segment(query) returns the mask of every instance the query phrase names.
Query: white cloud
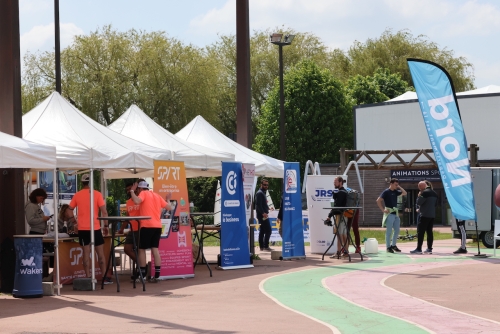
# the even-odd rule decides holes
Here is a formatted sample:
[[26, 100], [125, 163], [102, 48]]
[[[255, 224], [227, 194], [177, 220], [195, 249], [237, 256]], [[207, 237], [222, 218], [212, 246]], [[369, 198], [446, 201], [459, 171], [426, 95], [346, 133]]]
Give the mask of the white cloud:
[[484, 36], [489, 35], [492, 33], [496, 33], [500, 27], [500, 10], [498, 7], [491, 4], [481, 3], [474, 1], [469, 1], [460, 7], [457, 11], [458, 20], [454, 20], [449, 26], [447, 32], [450, 35], [458, 36], [461, 35], [475, 36], [480, 35]]
[[235, 21], [236, 6], [235, 1], [227, 1], [225, 5], [221, 8], [215, 8], [203, 14], [196, 17], [190, 21], [189, 27], [189, 33], [195, 35], [212, 35], [220, 33], [225, 34], [230, 33], [235, 31], [236, 19]]
[[53, 7], [53, 1], [45, 0], [20, 0], [19, 3], [19, 7], [20, 15], [25, 15], [29, 14], [38, 13], [45, 10], [54, 8]]
[[[21, 52], [21, 57], [24, 57], [27, 51], [34, 53], [38, 51], [50, 51], [54, 49], [54, 41], [55, 37], [54, 26], [54, 22], [46, 25], [39, 25], [34, 27], [30, 30], [20, 36]], [[61, 50], [71, 44], [75, 35], [79, 35], [84, 33], [83, 30], [72, 23], [60, 23], [60, 30]]]

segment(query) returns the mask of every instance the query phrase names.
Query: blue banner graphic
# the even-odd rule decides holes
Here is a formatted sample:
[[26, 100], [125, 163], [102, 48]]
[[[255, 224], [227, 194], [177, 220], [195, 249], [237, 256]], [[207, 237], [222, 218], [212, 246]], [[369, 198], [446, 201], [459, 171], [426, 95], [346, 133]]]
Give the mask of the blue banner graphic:
[[468, 156], [467, 143], [461, 119], [454, 89], [449, 74], [440, 66], [431, 62], [414, 59], [408, 59], [408, 63], [418, 98], [424, 121], [437, 164], [439, 168], [444, 189], [454, 217], [460, 220], [477, 220], [476, 215], [472, 181]]
[[221, 267], [224, 269], [232, 269], [253, 267], [250, 263], [250, 252], [249, 248], [244, 195], [242, 172], [242, 164], [238, 162], [222, 162], [221, 207]]
[[304, 236], [303, 232], [302, 215], [302, 209], [300, 188], [300, 167], [298, 162], [284, 162], [284, 169], [283, 196], [283, 211], [282, 234], [283, 241], [282, 246], [282, 255], [283, 259], [294, 258], [300, 257], [305, 258]]

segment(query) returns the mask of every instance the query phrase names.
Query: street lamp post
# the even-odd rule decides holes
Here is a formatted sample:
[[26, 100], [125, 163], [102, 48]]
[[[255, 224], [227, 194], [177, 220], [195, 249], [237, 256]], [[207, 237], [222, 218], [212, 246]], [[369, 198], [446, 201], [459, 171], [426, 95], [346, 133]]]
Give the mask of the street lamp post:
[[292, 42], [295, 36], [289, 34], [285, 35], [278, 33], [273, 33], [270, 37], [270, 42], [273, 44], [278, 45], [279, 49], [279, 73], [280, 95], [280, 142], [281, 160], [286, 161], [286, 156], [285, 133], [285, 119], [284, 100], [283, 67], [283, 52], [282, 50], [283, 46], [290, 45]]

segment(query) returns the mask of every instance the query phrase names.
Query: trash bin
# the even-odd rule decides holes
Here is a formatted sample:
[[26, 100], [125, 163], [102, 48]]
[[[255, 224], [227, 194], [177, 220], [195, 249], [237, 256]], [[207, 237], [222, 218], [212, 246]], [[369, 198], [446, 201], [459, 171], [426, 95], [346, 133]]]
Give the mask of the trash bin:
[[14, 281], [13, 296], [17, 298], [34, 298], [43, 296], [43, 287], [42, 283], [43, 269], [43, 250], [42, 241], [43, 235], [14, 235], [14, 246], [16, 254], [15, 273]]

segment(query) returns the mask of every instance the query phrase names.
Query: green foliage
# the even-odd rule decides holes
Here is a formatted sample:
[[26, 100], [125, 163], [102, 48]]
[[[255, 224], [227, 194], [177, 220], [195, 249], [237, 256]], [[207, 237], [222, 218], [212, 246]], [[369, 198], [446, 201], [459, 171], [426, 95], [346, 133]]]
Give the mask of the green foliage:
[[[310, 59], [324, 66], [328, 64], [329, 57], [327, 48], [318, 37], [311, 33], [296, 32], [292, 29], [276, 28], [257, 31], [250, 37], [250, 70], [252, 99], [251, 103], [254, 135], [258, 134], [257, 122], [262, 111], [262, 107], [279, 74], [279, 58], [278, 47], [269, 42], [269, 37], [274, 31], [286, 34], [295, 34], [295, 38], [292, 44], [283, 48], [283, 61], [285, 71], [291, 68], [304, 59]], [[235, 35], [222, 35], [220, 40], [207, 48], [210, 57], [218, 61], [221, 77], [219, 88], [219, 121], [221, 132], [225, 134], [236, 132], [236, 40]]]
[[378, 68], [373, 76], [366, 76], [356, 75], [347, 81], [346, 88], [349, 95], [352, 98], [355, 105], [376, 103], [385, 101], [398, 96], [411, 89], [408, 85], [408, 83], [402, 80], [399, 74], [391, 74], [389, 69]]
[[[162, 32], [145, 33], [132, 30], [121, 32], [114, 30], [108, 26], [84, 36], [77, 36], [72, 44], [61, 52], [62, 86], [62, 94], [79, 109], [93, 119], [107, 126], [118, 118], [134, 102], [150, 117], [163, 127], [174, 133], [178, 131], [196, 116], [201, 115], [210, 122], [216, 121], [217, 92], [218, 72], [217, 64], [212, 58], [207, 57], [204, 50], [168, 37]], [[23, 87], [23, 111], [27, 112], [43, 99], [50, 94], [54, 86], [54, 56], [51, 51], [40, 54], [29, 54], [24, 58]]]
[[106, 197], [106, 206], [107, 212], [109, 216], [117, 216], [119, 215], [119, 211], [118, 210], [117, 205], [113, 196], [108, 196], [110, 197]]
[[214, 208], [214, 202], [216, 193], [217, 185], [217, 178], [213, 177], [206, 178], [202, 177], [196, 178], [191, 178], [187, 180], [188, 186], [188, 191], [189, 201], [194, 203], [196, 211], [201, 212], [213, 212]]
[[371, 76], [380, 68], [387, 68], [392, 73], [399, 73], [403, 81], [411, 84], [412, 82], [406, 59], [411, 58], [423, 59], [435, 62], [442, 66], [450, 73], [455, 87], [458, 92], [473, 89], [474, 85], [473, 65], [464, 57], [454, 57], [454, 52], [446, 48], [440, 48], [438, 44], [429, 40], [427, 36], [421, 35], [415, 36], [408, 30], [402, 30], [394, 33], [390, 30], [385, 30], [379, 38], [369, 39], [364, 43], [357, 41], [345, 52], [341, 50], [333, 50], [330, 62], [330, 67], [335, 75], [345, 81], [356, 75]]
[[368, 104], [380, 102], [388, 100], [387, 96], [381, 92], [376, 82], [375, 82], [369, 77], [364, 77], [360, 75], [357, 75], [348, 80], [346, 87], [347, 91], [349, 95], [353, 100], [353, 104], [357, 105], [364, 104]]
[[400, 73], [391, 73], [388, 68], [378, 68], [372, 78], [373, 82], [377, 84], [379, 91], [390, 99], [394, 98], [410, 90], [414, 90], [413, 87], [409, 86], [407, 81], [402, 80]]
[[[343, 85], [327, 70], [323, 70], [313, 62], [307, 60], [300, 63], [285, 74], [284, 79], [285, 110], [286, 120], [286, 161], [299, 161], [302, 171], [307, 160], [323, 163], [339, 162], [339, 148], [344, 147], [352, 147], [352, 118], [351, 105], [346, 97]], [[260, 131], [255, 140], [254, 149], [259, 152], [276, 158], [280, 158], [279, 105], [279, 84], [277, 80], [263, 107], [261, 116], [258, 123]]]

